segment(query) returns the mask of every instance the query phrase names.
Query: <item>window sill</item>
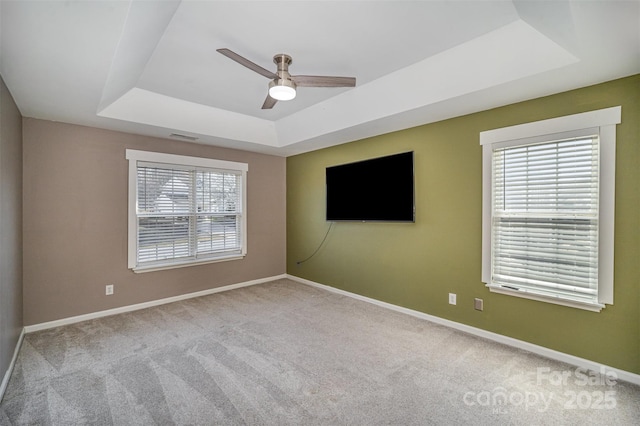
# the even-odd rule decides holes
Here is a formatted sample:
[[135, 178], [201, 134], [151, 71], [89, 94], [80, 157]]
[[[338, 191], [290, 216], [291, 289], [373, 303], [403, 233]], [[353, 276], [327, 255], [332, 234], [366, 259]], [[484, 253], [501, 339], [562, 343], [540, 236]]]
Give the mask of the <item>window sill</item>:
[[496, 293], [513, 296], [539, 301], [565, 306], [575, 308], [596, 312], [600, 312], [605, 306], [604, 304], [583, 302], [560, 298], [558, 297], [547, 296], [521, 290], [512, 290], [498, 285], [486, 284], [492, 293]]
[[178, 262], [171, 263], [147, 265], [130, 268], [134, 273], [142, 273], [186, 267], [228, 261], [241, 260], [246, 256], [242, 254], [234, 254], [229, 256], [217, 257], [212, 259], [200, 260], [193, 260], [177, 263]]

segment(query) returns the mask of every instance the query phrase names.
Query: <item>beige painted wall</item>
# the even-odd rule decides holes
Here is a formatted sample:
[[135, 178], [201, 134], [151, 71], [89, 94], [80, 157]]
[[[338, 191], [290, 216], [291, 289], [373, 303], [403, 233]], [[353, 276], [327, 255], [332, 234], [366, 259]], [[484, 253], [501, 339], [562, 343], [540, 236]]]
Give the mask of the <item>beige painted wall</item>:
[[4, 376], [11, 361], [23, 324], [22, 295], [22, 134], [22, 118], [10, 93], [0, 77], [0, 382]]
[[[154, 138], [29, 118], [23, 121], [24, 147], [24, 322], [29, 325], [208, 289], [283, 274], [286, 261], [285, 158]], [[249, 165], [247, 188], [248, 254], [243, 260], [225, 262], [138, 274], [127, 269], [127, 199], [128, 165], [125, 155], [125, 149], [134, 149], [243, 162]], [[107, 283], [115, 285], [115, 295], [104, 296]]]

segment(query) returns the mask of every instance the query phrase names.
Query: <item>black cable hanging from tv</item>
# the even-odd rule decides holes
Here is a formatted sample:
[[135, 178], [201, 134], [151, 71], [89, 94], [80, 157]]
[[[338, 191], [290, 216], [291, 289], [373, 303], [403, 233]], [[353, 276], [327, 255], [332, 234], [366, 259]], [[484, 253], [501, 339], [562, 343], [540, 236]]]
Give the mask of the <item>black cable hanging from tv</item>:
[[301, 261], [297, 261], [296, 264], [299, 265], [306, 262], [307, 261], [314, 257], [318, 252], [325, 242], [335, 222], [331, 222], [329, 227], [325, 235], [320, 244], [317, 248], [310, 256], [305, 259]]

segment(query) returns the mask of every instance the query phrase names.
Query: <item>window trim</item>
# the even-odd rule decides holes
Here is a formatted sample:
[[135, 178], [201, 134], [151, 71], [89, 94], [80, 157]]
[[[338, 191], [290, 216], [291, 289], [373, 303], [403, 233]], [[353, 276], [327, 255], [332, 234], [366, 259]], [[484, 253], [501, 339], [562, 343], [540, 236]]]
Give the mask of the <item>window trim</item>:
[[[247, 193], [247, 182], [248, 164], [244, 163], [222, 160], [145, 151], [126, 149], [125, 157], [128, 161], [128, 268], [137, 273], [148, 272], [226, 261], [237, 260], [244, 258], [247, 252], [247, 211], [246, 207]], [[138, 222], [136, 213], [137, 207], [137, 174], [138, 162], [146, 162], [164, 164], [175, 166], [200, 167], [236, 171], [242, 174], [242, 211], [240, 217], [242, 230], [241, 235], [241, 253], [207, 259], [189, 260], [182, 262], [172, 262], [164, 264], [158, 263], [151, 265], [141, 266], [137, 265]]]
[[[496, 129], [480, 132], [480, 144], [483, 150], [482, 205], [482, 281], [493, 292], [531, 299], [598, 312], [608, 304], [613, 304], [614, 268], [615, 186], [616, 125], [621, 123], [621, 105], [608, 108]], [[578, 136], [586, 132], [593, 132], [595, 127], [599, 136], [600, 150], [599, 234], [598, 257], [598, 303], [594, 304], [578, 302], [511, 290], [491, 283], [492, 187], [492, 156], [494, 148], [521, 145], [573, 135]]]

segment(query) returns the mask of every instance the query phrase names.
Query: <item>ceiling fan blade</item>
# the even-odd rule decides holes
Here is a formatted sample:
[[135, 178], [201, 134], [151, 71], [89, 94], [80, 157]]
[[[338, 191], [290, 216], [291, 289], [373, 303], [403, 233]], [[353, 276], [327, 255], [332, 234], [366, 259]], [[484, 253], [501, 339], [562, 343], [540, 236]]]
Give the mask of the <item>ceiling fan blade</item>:
[[222, 54], [242, 65], [250, 69], [255, 72], [264, 76], [270, 79], [277, 79], [278, 75], [260, 66], [249, 60], [226, 48], [221, 48], [216, 50]]
[[270, 109], [274, 107], [274, 106], [277, 102], [277, 100], [268, 95], [267, 96], [262, 106], [262, 109]]
[[344, 77], [322, 76], [311, 76], [300, 75], [296, 76], [292, 76], [291, 78], [297, 86], [306, 87], [355, 87], [356, 83], [356, 78], [352, 77]]

